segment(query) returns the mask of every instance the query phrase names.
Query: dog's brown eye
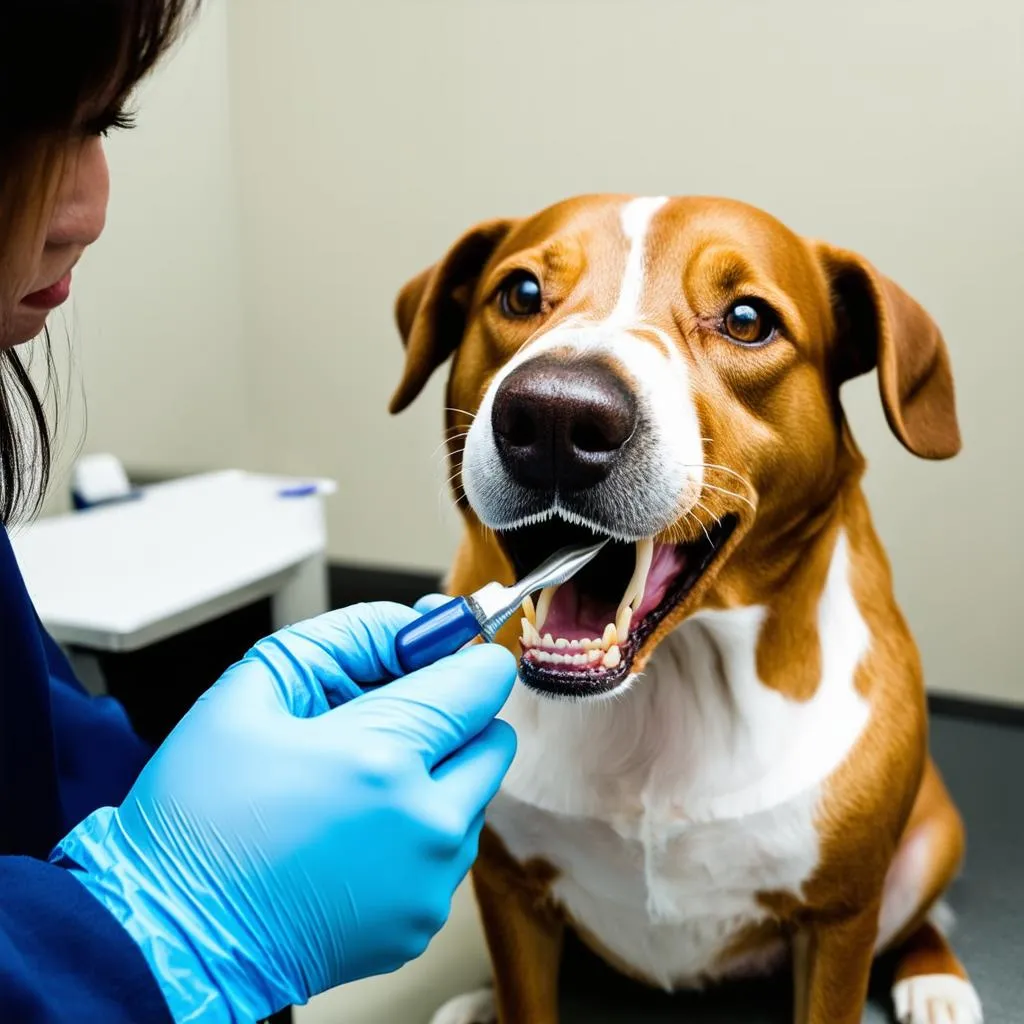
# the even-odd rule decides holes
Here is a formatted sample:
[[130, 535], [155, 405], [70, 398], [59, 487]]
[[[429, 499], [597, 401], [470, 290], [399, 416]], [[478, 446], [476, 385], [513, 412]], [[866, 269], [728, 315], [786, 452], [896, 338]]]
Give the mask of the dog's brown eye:
[[777, 323], [772, 313], [762, 304], [754, 300], [741, 300], [733, 305], [727, 313], [724, 323], [726, 332], [730, 338], [742, 344], [751, 345], [765, 343], [775, 334]]
[[538, 314], [542, 308], [542, 292], [540, 283], [534, 275], [527, 271], [516, 271], [503, 283], [500, 295], [501, 308], [505, 315], [512, 317], [526, 317]]

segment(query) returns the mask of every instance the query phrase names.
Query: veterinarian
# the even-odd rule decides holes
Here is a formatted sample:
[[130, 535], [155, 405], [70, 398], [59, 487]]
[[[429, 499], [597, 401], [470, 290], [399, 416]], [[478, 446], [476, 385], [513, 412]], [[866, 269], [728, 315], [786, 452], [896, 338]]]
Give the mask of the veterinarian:
[[5, 527], [37, 504], [48, 470], [47, 427], [19, 346], [43, 335], [48, 313], [68, 297], [71, 269], [103, 228], [109, 185], [101, 137], [125, 123], [125, 99], [193, 14], [191, 0], [0, 0], [0, 514], [5, 528], [0, 531], [0, 1021], [209, 1022], [258, 1020], [340, 983], [393, 969], [419, 954], [446, 919], [453, 892], [474, 860], [484, 810], [514, 756], [513, 731], [494, 719], [514, 683], [514, 659], [496, 646], [477, 647], [369, 694], [360, 688], [396, 673], [392, 638], [417, 612], [391, 605], [362, 606], [326, 615], [265, 639], [213, 686], [154, 754], [134, 734], [121, 708], [109, 698], [89, 699], [37, 618], [14, 560]]

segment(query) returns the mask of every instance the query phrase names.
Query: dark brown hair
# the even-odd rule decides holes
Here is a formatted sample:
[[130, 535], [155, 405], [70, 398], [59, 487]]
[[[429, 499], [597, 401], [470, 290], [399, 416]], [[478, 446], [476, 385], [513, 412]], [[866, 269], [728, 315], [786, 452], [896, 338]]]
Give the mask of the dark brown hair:
[[[120, 123], [129, 94], [175, 40], [201, 0], [0, 0], [0, 279], [2, 283], [5, 259], [16, 239], [28, 233], [35, 237], [52, 204], [64, 154], [75, 133], [100, 133]], [[0, 351], [0, 522], [7, 524], [20, 514], [36, 511], [50, 476], [51, 440], [45, 409], [16, 347]], [[52, 373], [48, 338], [45, 362]]]

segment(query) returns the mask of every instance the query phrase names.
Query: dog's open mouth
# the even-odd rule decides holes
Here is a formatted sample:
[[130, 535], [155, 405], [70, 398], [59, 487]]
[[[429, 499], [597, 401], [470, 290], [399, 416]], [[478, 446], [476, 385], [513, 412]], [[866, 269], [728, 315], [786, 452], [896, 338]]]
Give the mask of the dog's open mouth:
[[[687, 597], [733, 531], [737, 520], [727, 516], [694, 542], [680, 545], [660, 544], [648, 539], [633, 543], [609, 542], [596, 558], [567, 583], [541, 592], [535, 602], [528, 598], [523, 607], [520, 674], [523, 682], [534, 689], [561, 696], [594, 696], [614, 690], [630, 675], [635, 657], [661, 621]], [[500, 539], [520, 579], [560, 547], [593, 542], [596, 535], [588, 529], [555, 520], [500, 534]]]

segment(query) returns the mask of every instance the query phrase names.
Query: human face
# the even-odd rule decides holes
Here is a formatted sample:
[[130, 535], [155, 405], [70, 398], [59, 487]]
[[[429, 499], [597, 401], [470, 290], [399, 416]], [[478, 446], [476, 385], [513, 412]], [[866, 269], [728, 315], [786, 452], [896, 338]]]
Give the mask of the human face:
[[69, 139], [51, 209], [40, 229], [33, 237], [18, 242], [15, 252], [7, 254], [10, 280], [0, 282], [0, 291], [13, 295], [13, 308], [9, 314], [0, 309], [0, 350], [32, 339], [43, 331], [49, 313], [69, 298], [72, 272], [87, 247], [97, 240], [104, 228], [109, 194], [109, 174], [101, 136], [85, 135]]

